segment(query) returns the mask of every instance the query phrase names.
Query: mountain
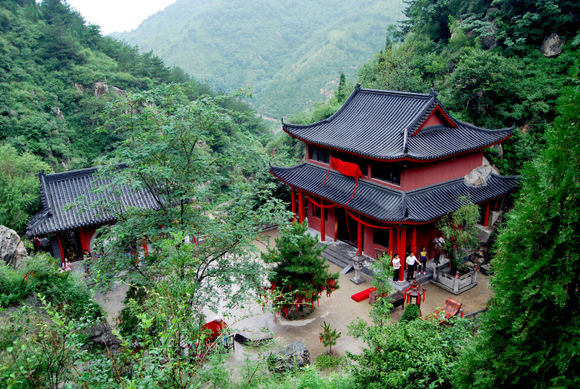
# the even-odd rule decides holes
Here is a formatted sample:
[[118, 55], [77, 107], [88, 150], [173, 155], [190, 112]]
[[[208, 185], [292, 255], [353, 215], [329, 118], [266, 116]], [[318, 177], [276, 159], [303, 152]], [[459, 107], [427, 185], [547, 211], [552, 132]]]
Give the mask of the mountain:
[[179, 0], [177, 2], [147, 19], [136, 30], [114, 35], [132, 45], [138, 45], [143, 52], [151, 50], [169, 64], [179, 66], [195, 78], [222, 89], [250, 88], [253, 94], [253, 103], [259, 112], [272, 116], [285, 115], [303, 110], [328, 97], [336, 87], [341, 71], [351, 78], [356, 75], [359, 65], [370, 60], [376, 51], [384, 47], [386, 27], [402, 19], [403, 0], [290, 0], [284, 1], [262, 0]]

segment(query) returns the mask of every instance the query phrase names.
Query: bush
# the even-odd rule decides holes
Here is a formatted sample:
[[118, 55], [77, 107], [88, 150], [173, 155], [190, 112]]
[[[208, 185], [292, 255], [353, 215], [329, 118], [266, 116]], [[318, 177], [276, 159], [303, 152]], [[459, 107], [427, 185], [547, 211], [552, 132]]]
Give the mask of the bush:
[[408, 322], [416, 319], [419, 318], [420, 314], [420, 309], [418, 305], [414, 304], [409, 304], [405, 309], [405, 310], [400, 320], [402, 322]]

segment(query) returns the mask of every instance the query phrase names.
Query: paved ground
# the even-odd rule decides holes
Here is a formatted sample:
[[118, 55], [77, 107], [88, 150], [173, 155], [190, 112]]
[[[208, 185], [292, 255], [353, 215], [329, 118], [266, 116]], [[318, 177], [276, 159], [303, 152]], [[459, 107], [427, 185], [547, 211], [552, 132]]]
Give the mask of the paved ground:
[[[311, 354], [312, 361], [325, 350], [319, 340], [320, 327], [324, 320], [343, 334], [333, 349], [342, 356], [347, 351], [354, 353], [359, 352], [363, 344], [347, 334], [347, 325], [358, 318], [369, 321], [368, 315], [370, 307], [367, 299], [359, 303], [351, 299], [351, 295], [371, 287], [368, 281], [357, 286], [349, 280], [355, 274], [352, 272], [345, 275], [340, 274], [339, 282], [340, 288], [329, 297], [323, 294], [314, 313], [303, 320], [292, 321], [280, 318], [275, 323], [273, 312], [263, 312], [260, 305], [250, 302], [242, 309], [220, 313], [234, 330], [255, 333], [264, 333], [271, 334], [275, 340], [273, 348], [280, 348], [297, 340], [304, 341]], [[426, 300], [421, 306], [422, 315], [427, 315], [443, 305], [447, 297], [451, 297], [463, 303], [465, 314], [484, 308], [491, 295], [488, 285], [488, 278], [482, 274], [478, 274], [478, 286], [458, 296], [452, 294], [430, 283], [423, 284], [426, 294]], [[126, 286], [120, 284], [110, 292], [97, 294], [97, 300], [107, 313], [107, 319], [112, 325], [116, 325], [116, 318], [123, 307], [122, 302], [126, 292]], [[235, 364], [249, 358], [255, 358], [258, 353], [266, 351], [238, 345], [231, 357], [231, 362]], [[277, 233], [276, 229], [262, 233], [262, 240], [255, 243], [261, 251], [273, 245]], [[398, 322], [403, 311], [399, 308], [392, 311], [392, 319]], [[341, 268], [329, 263], [331, 272], [340, 272]], [[212, 314], [208, 312], [208, 320], [213, 320]]]

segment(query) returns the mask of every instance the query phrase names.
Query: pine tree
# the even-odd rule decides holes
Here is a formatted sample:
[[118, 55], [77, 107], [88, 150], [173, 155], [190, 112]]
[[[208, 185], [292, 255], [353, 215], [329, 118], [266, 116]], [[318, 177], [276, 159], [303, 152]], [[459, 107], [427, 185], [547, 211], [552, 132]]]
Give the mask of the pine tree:
[[519, 199], [497, 241], [497, 253], [493, 263], [495, 274], [492, 283], [495, 296], [490, 303], [490, 310], [483, 322], [479, 338], [462, 359], [457, 380], [460, 387], [579, 387], [580, 345], [580, 300], [580, 259], [578, 253], [580, 202], [580, 142], [578, 136], [580, 132], [580, 90], [565, 92], [560, 102], [560, 117], [556, 119], [554, 127], [546, 133], [547, 148], [525, 169], [525, 179]]
[[289, 309], [293, 306], [295, 310], [301, 310], [304, 305], [312, 307], [313, 302], [319, 299], [321, 293], [325, 290], [328, 295], [338, 288], [337, 280], [339, 274], [329, 272], [325, 258], [321, 256], [323, 248], [319, 246], [317, 240], [308, 234], [306, 226], [294, 222], [290, 227], [281, 228], [280, 237], [275, 239], [276, 247], [262, 254], [262, 259], [267, 263], [275, 264], [270, 276], [271, 283], [281, 297], [276, 305], [276, 310], [283, 311], [286, 317]]

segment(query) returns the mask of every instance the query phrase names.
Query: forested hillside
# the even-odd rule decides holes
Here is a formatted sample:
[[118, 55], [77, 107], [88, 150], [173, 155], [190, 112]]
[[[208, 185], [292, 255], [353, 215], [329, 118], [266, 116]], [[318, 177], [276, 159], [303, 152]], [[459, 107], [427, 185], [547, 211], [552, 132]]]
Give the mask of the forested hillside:
[[353, 77], [362, 63], [368, 61], [376, 50], [383, 46], [386, 25], [400, 21], [403, 4], [402, 0], [317, 0], [272, 1], [262, 0], [180, 0], [143, 22], [135, 31], [115, 35], [132, 44], [137, 44], [143, 51], [151, 50], [170, 64], [179, 66], [197, 79], [225, 89], [248, 88], [252, 89], [254, 106], [261, 113], [276, 117], [293, 113], [311, 107], [312, 103], [326, 99], [336, 87], [340, 73]]
[[[95, 159], [111, 153], [123, 138], [115, 129], [104, 125], [107, 119], [106, 108], [133, 93], [144, 92], [171, 83], [187, 83], [188, 97], [193, 100], [202, 95], [216, 95], [207, 85], [194, 81], [179, 68], [166, 66], [160, 58], [150, 53], [139, 53], [137, 49], [100, 34], [98, 26], [86, 24], [82, 17], [65, 3], [58, 0], [46, 0], [40, 3], [33, 0], [0, 1], [0, 223], [22, 232], [29, 216], [39, 208], [36, 173], [40, 170], [61, 171], [93, 166]], [[255, 139], [244, 141], [242, 134], [254, 135], [267, 142], [269, 130], [237, 96], [219, 99], [221, 107], [234, 111], [238, 117], [234, 126], [223, 127], [215, 136], [222, 148], [229, 147], [230, 142], [252, 144]]]
[[38, 4], [33, 0], [5, 1], [0, 3], [0, 130], [0, 141], [11, 144], [21, 152], [27, 151], [39, 156], [58, 170], [63, 170], [88, 166], [96, 156], [107, 150], [111, 140], [95, 131], [101, 122], [100, 115], [111, 96], [121, 94], [128, 90], [143, 90], [167, 82], [183, 82], [189, 78], [179, 68], [167, 68], [160, 59], [150, 53], [140, 54], [137, 50], [110, 38], [100, 36], [99, 26], [87, 25], [79, 14], [71, 11], [67, 5], [57, 0], [48, 0]]
[[[514, 136], [503, 143], [503, 150], [488, 150], [488, 157], [506, 174], [515, 174], [543, 147], [544, 141], [543, 134], [556, 116], [556, 102], [564, 86], [579, 86], [578, 71], [580, 56], [580, 5], [573, 1], [451, 0], [447, 1], [417, 0], [409, 3], [405, 13], [408, 18], [399, 29], [389, 29], [385, 48], [376, 53], [374, 59], [362, 66], [357, 79], [363, 87], [382, 89], [400, 90], [425, 93], [434, 87], [439, 93], [439, 98], [448, 110], [459, 119], [487, 128], [501, 128], [516, 125]], [[312, 115], [299, 115], [294, 119], [301, 122], [320, 120], [334, 113], [349, 93], [342, 93], [338, 99], [332, 99], [316, 108]], [[554, 33], [562, 40], [556, 51], [546, 55], [542, 51], [542, 43]]]

